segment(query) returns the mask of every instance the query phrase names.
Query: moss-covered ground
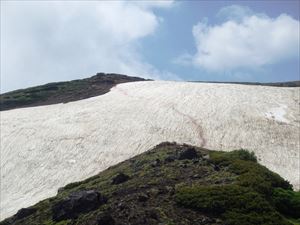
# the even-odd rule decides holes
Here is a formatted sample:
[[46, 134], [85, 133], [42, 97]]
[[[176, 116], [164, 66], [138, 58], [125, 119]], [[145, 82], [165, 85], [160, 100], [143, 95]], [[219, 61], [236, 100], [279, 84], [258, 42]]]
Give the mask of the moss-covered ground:
[[28, 88], [5, 93], [0, 95], [0, 110], [7, 110], [17, 108], [45, 105], [70, 102], [104, 94], [108, 92], [114, 85], [127, 82], [140, 81], [145, 80], [141, 78], [125, 76], [125, 75], [99, 73], [99, 74], [89, 78], [64, 82], [59, 82], [51, 83], [39, 86]]

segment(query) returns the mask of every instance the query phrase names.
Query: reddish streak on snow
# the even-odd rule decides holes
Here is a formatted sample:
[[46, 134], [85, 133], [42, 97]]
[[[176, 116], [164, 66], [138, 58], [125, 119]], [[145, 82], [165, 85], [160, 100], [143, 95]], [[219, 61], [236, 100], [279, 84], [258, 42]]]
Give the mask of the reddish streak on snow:
[[[199, 136], [200, 142], [201, 140], [200, 147], [202, 147], [206, 145], [206, 141], [203, 136], [203, 131], [200, 125], [197, 121], [196, 119], [189, 115], [185, 113], [181, 112], [173, 106], [171, 107], [173, 111], [182, 116], [187, 118], [196, 128], [197, 132]], [[134, 98], [132, 97], [136, 98], [143, 99], [142, 97], [134, 96], [129, 95], [128, 92], [121, 88], [117, 86], [113, 87], [122, 94], [129, 97]], [[164, 104], [165, 107], [169, 108], [169, 104]]]
[[196, 119], [189, 115], [185, 113], [181, 112], [173, 106], [172, 109], [177, 113], [180, 115], [185, 117], [190, 120], [191, 123], [195, 126], [198, 133], [199, 137], [201, 141], [200, 147], [202, 147], [206, 145], [206, 141], [203, 137], [203, 131], [201, 127], [197, 121]]

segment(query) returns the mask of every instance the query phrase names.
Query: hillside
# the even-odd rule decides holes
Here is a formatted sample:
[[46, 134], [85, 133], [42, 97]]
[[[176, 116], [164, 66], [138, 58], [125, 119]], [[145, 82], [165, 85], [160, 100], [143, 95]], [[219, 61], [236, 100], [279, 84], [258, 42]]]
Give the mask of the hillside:
[[18, 90], [6, 93], [0, 95], [0, 110], [7, 110], [17, 108], [28, 107], [61, 103], [65, 103], [75, 101], [92, 97], [104, 94], [110, 91], [111, 88], [116, 85], [121, 83], [137, 81], [141, 81], [146, 80], [142, 78], [126, 76], [127, 75], [98, 73], [97, 75], [85, 79], [62, 82], [51, 83], [43, 85], [25, 89]]
[[300, 224], [300, 193], [292, 191], [290, 184], [278, 175], [258, 164], [254, 155], [244, 150], [233, 151], [228, 153], [214, 151], [187, 145], [181, 145], [174, 143], [162, 143], [151, 150], [125, 161], [83, 181], [69, 184], [58, 190], [58, 194], [54, 197], [44, 200], [29, 208], [19, 210], [16, 215], [3, 221], [0, 225], [34, 225], [38, 224], [81, 225], [107, 225], [174, 224], [199, 225], [210, 224], [219, 225], [223, 224], [232, 225], [285, 225]]
[[[88, 78], [62, 82], [57, 82], [29, 88], [12, 91], [0, 95], [0, 111], [18, 108], [46, 105], [61, 103], [65, 103], [84, 99], [104, 94], [110, 91], [111, 88], [118, 84], [137, 81], [145, 81], [145, 79], [137, 77], [133, 77], [119, 74], [113, 74], [99, 73], [94, 76]], [[273, 83], [245, 82], [209, 82], [195, 81], [193, 82], [212, 83], [243, 84], [246, 85], [272, 86], [277, 87], [300, 87], [300, 81], [281, 82]]]
[[69, 183], [82, 180], [147, 150], [153, 146], [166, 141], [185, 143], [210, 149], [227, 151], [233, 149], [245, 148], [255, 152], [260, 163], [280, 175], [291, 183], [295, 190], [299, 190], [299, 146], [300, 124], [299, 105], [300, 101], [299, 88], [290, 87], [286, 88], [249, 85], [193, 83], [188, 82], [152, 81], [139, 81], [115, 85], [107, 94], [72, 102], [2, 111], [1, 118], [1, 219], [11, 216], [20, 209], [34, 204], [43, 199], [54, 196], [59, 188]]

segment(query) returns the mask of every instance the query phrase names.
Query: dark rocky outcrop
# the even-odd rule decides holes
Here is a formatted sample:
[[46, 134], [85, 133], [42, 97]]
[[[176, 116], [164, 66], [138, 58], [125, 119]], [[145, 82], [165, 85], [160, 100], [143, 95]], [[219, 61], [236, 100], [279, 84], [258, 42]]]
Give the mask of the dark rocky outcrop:
[[97, 216], [97, 225], [115, 225], [115, 222], [113, 218], [110, 214], [101, 214]]
[[189, 147], [185, 149], [180, 152], [179, 156], [179, 160], [189, 159], [193, 159], [198, 158], [198, 155], [196, 149], [192, 147]]
[[33, 207], [28, 207], [30, 208], [23, 208], [19, 210], [18, 211], [15, 215], [11, 217], [0, 223], [2, 225], [2, 224], [5, 225], [13, 225], [18, 221], [25, 219], [30, 216], [37, 212], [37, 209]]
[[112, 180], [112, 184], [116, 185], [122, 183], [123, 183], [130, 179], [131, 178], [127, 175], [123, 173], [119, 173], [119, 174], [115, 176]]
[[15, 216], [16, 221], [17, 220], [22, 219], [33, 214], [38, 210], [35, 208], [29, 207], [31, 208], [23, 208], [19, 210]]
[[172, 155], [168, 156], [167, 156], [164, 161], [166, 163], [175, 161], [177, 159], [176, 156]]
[[60, 201], [53, 205], [52, 209], [53, 215], [53, 220], [55, 221], [59, 221], [67, 219], [77, 218], [80, 213], [85, 213], [96, 209], [107, 202], [106, 198], [103, 196], [98, 192], [94, 190], [90, 190], [88, 191], [81, 191], [70, 194], [67, 198]]
[[156, 167], [160, 166], [161, 162], [160, 159], [155, 159], [151, 164], [152, 167]]
[[109, 213], [105, 212], [103, 213], [101, 213], [94, 218], [94, 219], [87, 221], [81, 225], [114, 225], [116, 224], [114, 219], [113, 218]]
[[150, 197], [146, 194], [142, 194], [138, 195], [138, 201], [141, 202], [146, 202], [149, 198]]

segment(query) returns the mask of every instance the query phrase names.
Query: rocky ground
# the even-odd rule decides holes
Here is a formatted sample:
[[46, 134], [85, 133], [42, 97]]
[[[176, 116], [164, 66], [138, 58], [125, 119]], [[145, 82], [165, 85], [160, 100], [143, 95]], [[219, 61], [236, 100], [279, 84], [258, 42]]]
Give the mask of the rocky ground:
[[257, 163], [255, 155], [244, 150], [226, 152], [209, 151], [205, 149], [188, 145], [181, 145], [174, 143], [162, 143], [151, 150], [111, 167], [95, 176], [89, 178], [83, 181], [69, 184], [59, 190], [56, 196], [42, 201], [30, 207], [19, 210], [17, 214], [1, 222], [0, 225], [8, 225], [12, 224], [19, 225], [50, 225], [54, 224], [65, 225], [127, 225], [156, 224], [167, 225], [177, 224], [202, 225], [207, 224], [222, 225], [285, 225], [300, 224], [300, 193], [292, 191], [292, 186], [278, 175]]

